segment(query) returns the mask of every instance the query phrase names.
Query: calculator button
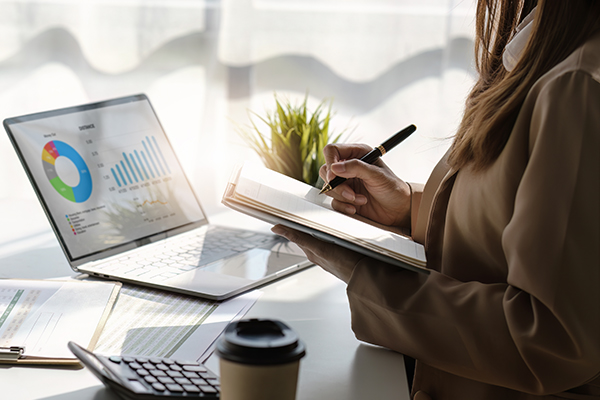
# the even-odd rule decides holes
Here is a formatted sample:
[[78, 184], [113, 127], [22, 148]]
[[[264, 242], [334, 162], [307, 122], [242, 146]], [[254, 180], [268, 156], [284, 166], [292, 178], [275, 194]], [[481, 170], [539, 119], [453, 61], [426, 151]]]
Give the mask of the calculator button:
[[122, 360], [126, 363], [131, 363], [135, 361], [135, 359], [131, 357], [123, 357]]
[[183, 387], [186, 392], [195, 393], [199, 393], [200, 391], [201, 390], [197, 387], [193, 385], [183, 385]]
[[162, 363], [162, 359], [156, 358], [151, 358], [149, 361], [154, 364], [160, 364]]
[[145, 363], [141, 366], [144, 368], [148, 370], [152, 370], [157, 368], [153, 365], [155, 364], [148, 363]]
[[162, 391], [161, 392], [166, 390], [166, 388], [163, 384], [156, 382], [157, 383], [153, 383], [152, 386], [155, 390], [160, 391]]
[[175, 363], [176, 362], [170, 359], [163, 359], [162, 362], [164, 364], [170, 365]]
[[178, 384], [183, 385], [189, 384], [188, 385], [192, 383], [189, 379], [185, 378], [175, 378], [175, 380]]
[[130, 380], [129, 383], [135, 393], [149, 393], [150, 391], [140, 382], [136, 380], [137, 381], [134, 381]]
[[182, 366], [187, 365], [195, 365], [195, 366], [199, 365], [198, 362], [194, 361], [184, 360], [175, 360], [176, 363]]
[[206, 368], [199, 365], [187, 365], [183, 366], [183, 368], [184, 371], [196, 372], [200, 372], [204, 373], [207, 372]]
[[217, 393], [217, 390], [211, 386], [206, 385], [203, 385], [199, 386], [200, 390], [204, 393]]
[[136, 371], [138, 375], [143, 376], [148, 376], [149, 374], [149, 372], [147, 370], [143, 369], [137, 369]]
[[159, 381], [164, 384], [172, 384], [176, 382], [172, 379], [173, 378], [168, 377], [159, 377], [158, 380]]
[[118, 364], [122, 361], [121, 357], [117, 356], [110, 356], [109, 359], [110, 361], [115, 363]]
[[176, 371], [182, 371], [183, 369], [179, 365], [173, 364], [171, 366], [170, 364], [170, 369]]
[[157, 379], [153, 376], [149, 375], [144, 377], [144, 380], [149, 383], [156, 383], [157, 381]]
[[165, 372], [160, 370], [152, 370], [151, 369], [150, 374], [156, 377], [162, 377], [166, 376]]
[[129, 364], [129, 367], [136, 370], [142, 368], [142, 364], [141, 366], [140, 364], [136, 362], [133, 362]]
[[198, 375], [194, 372], [185, 371], [181, 373], [187, 378], [198, 378]]
[[183, 376], [180, 372], [176, 371], [166, 371], [166, 374], [171, 377], [178, 378], [183, 377]]
[[136, 357], [136, 361], [141, 364], [147, 363], [148, 362], [148, 358], [142, 357]]
[[166, 386], [169, 391], [174, 392], [182, 392], [184, 391], [182, 387], [180, 385], [176, 384], [167, 384]]
[[195, 378], [191, 379], [192, 383], [196, 385], [207, 385], [208, 383], [208, 382], [201, 378]]
[[157, 364], [156, 367], [157, 369], [165, 371], [170, 369], [169, 368], [169, 367], [163, 364]]

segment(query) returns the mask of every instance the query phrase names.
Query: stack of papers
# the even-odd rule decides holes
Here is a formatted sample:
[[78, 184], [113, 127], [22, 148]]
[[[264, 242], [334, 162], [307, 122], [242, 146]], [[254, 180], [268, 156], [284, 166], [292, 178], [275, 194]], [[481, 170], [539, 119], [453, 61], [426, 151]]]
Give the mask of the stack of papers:
[[217, 302], [186, 295], [113, 282], [71, 280], [67, 281], [41, 280], [1, 279], [0, 284], [0, 363], [71, 365], [80, 366], [79, 361], [69, 349], [67, 345], [70, 340], [79, 343], [91, 351], [107, 355], [126, 354], [153, 357], [170, 357], [203, 361], [210, 356], [215, 342], [229, 322], [242, 318], [260, 295], [259, 291], [250, 292], [224, 302]]
[[67, 347], [68, 340], [79, 342], [90, 350], [94, 348], [119, 292], [121, 284], [110, 282], [55, 281], [3, 279], [0, 284], [0, 363], [55, 364], [70, 364], [79, 365], [78, 360]]
[[153, 357], [177, 358], [187, 360], [203, 361], [210, 356], [214, 343], [230, 321], [241, 319], [260, 296], [260, 291], [253, 291], [222, 302], [211, 301], [197, 297], [134, 285], [125, 284], [121, 289], [118, 300], [114, 306], [109, 319], [99, 339], [94, 351], [107, 356], [120, 354]]

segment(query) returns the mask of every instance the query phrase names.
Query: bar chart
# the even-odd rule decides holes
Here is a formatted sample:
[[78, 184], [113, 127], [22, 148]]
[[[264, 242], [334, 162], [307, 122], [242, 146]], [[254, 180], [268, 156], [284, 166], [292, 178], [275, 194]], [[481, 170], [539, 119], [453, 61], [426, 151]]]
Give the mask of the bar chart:
[[171, 171], [167, 162], [155, 137], [146, 136], [141, 142], [140, 147], [129, 152], [122, 152], [122, 159], [111, 167], [111, 173], [118, 186], [122, 187], [164, 177], [170, 175]]

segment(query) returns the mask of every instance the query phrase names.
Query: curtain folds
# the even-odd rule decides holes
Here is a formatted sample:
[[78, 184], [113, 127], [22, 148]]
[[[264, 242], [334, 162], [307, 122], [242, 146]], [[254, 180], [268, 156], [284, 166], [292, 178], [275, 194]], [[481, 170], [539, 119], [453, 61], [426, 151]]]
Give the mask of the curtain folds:
[[397, 0], [350, 1], [330, 0], [308, 2], [298, 1], [224, 0], [222, 22], [220, 32], [219, 57], [223, 63], [233, 66], [245, 66], [283, 55], [299, 55], [314, 58], [330, 68], [335, 75], [343, 79], [358, 82], [365, 82], [375, 79], [403, 61], [427, 52], [445, 48], [455, 38], [473, 36], [462, 22], [469, 13], [469, 8], [451, 1]]
[[203, 2], [187, 1], [112, 1], [86, 0], [85, 2], [73, 0], [74, 1], [0, 1], [0, 61], [5, 60], [27, 46], [30, 42], [43, 40], [47, 36], [51, 36], [57, 28], [64, 30], [78, 46], [83, 57], [93, 68], [105, 73], [119, 74], [132, 69], [141, 63], [154, 51], [174, 39], [195, 32], [202, 32], [205, 28], [206, 6]]
[[[464, 99], [474, 79], [473, 62], [474, 0], [91, 0], [40, 0], [36, 1], [0, 0], [0, 118], [142, 92], [148, 94], [207, 211], [218, 209], [223, 187], [234, 164], [241, 159], [257, 158], [238, 137], [234, 125], [248, 123], [247, 109], [261, 113], [272, 107], [274, 93], [301, 101], [308, 94], [309, 106], [327, 98], [333, 99], [334, 117], [333, 128], [339, 131], [349, 127], [353, 132], [350, 139], [375, 145], [400, 128], [414, 122], [419, 128], [416, 135], [384, 159], [400, 175], [410, 180], [424, 181], [439, 156], [446, 150], [460, 118]], [[0, 186], [0, 198], [17, 198], [34, 196], [5, 135], [0, 141], [0, 178], [11, 185]], [[208, 149], [227, 148], [231, 155], [226, 159], [213, 157]]]

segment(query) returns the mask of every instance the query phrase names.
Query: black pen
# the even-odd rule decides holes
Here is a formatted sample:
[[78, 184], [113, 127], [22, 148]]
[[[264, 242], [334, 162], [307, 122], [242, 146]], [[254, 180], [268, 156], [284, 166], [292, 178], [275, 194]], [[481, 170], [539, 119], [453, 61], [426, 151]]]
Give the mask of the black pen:
[[[379, 158], [399, 144], [411, 135], [411, 134], [417, 130], [415, 125], [410, 125], [395, 134], [379, 146], [375, 148], [361, 158], [359, 159], [365, 163], [372, 164]], [[345, 181], [347, 179], [337, 176], [333, 179], [324, 185], [319, 194], [326, 193]]]

